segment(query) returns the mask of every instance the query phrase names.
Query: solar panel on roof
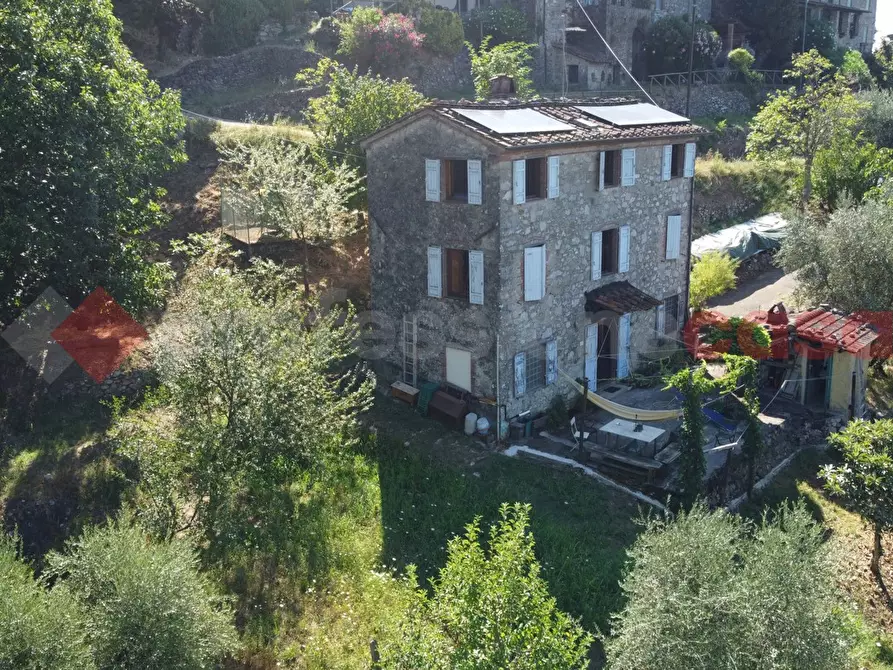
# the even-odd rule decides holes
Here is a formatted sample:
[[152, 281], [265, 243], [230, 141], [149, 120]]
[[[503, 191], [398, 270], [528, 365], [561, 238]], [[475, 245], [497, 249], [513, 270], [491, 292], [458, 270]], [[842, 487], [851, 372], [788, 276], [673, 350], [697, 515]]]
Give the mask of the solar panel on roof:
[[585, 114], [619, 127], [682, 123], [688, 122], [689, 119], [648, 103], [639, 103], [627, 105], [597, 106], [580, 106], [576, 108]]
[[573, 126], [548, 116], [532, 109], [468, 109], [454, 108], [452, 111], [469, 120], [499, 134], [518, 134], [567, 131], [574, 130]]

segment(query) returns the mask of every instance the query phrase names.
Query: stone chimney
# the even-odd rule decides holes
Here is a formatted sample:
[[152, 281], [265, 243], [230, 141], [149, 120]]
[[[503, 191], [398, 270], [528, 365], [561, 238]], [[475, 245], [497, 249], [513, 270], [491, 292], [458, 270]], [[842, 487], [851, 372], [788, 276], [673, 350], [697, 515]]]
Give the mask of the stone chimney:
[[516, 92], [514, 79], [510, 76], [505, 74], [499, 74], [489, 79], [490, 89], [490, 98], [494, 99], [515, 97]]

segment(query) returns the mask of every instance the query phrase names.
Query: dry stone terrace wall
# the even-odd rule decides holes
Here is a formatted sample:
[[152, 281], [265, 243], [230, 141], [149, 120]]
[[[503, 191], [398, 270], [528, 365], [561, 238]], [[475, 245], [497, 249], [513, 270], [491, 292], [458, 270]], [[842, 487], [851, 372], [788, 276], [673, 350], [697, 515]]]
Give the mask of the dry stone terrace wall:
[[[590, 150], [560, 156], [560, 197], [514, 205], [511, 196], [511, 162], [497, 164], [501, 201], [500, 225], [502, 290], [500, 295], [501, 357], [500, 379], [501, 397], [506, 399], [508, 417], [528, 409], [543, 410], [557, 393], [570, 391], [560, 378], [558, 384], [514, 398], [512, 356], [541, 341], [557, 339], [559, 367], [575, 377], [583, 377], [585, 328], [593, 319], [585, 310], [585, 292], [613, 282], [626, 280], [657, 299], [684, 293], [689, 244], [687, 228], [690, 179], [661, 180], [662, 146], [637, 146], [637, 184], [596, 190], [596, 151]], [[630, 225], [629, 271], [591, 280], [591, 233]], [[547, 245], [546, 294], [541, 302], [524, 302], [522, 278], [524, 247]], [[633, 313], [631, 318], [630, 369], [634, 370], [638, 361], [637, 352], [656, 352], [666, 345], [655, 338], [655, 311]], [[683, 223], [680, 259], [665, 260], [667, 215], [681, 214]]]
[[[399, 377], [402, 367], [402, 327], [404, 314], [411, 313], [418, 316], [418, 362], [420, 379], [444, 380], [445, 348], [449, 345], [472, 351], [472, 393], [491, 396], [495, 393], [494, 373], [496, 323], [499, 277], [498, 248], [499, 182], [495, 173], [487, 168], [491, 161], [483, 144], [433, 119], [423, 119], [381, 139], [367, 150], [370, 230], [373, 317], [380, 334], [380, 346], [369, 359], [388, 382]], [[484, 251], [484, 305], [472, 305], [466, 300], [445, 297], [433, 298], [427, 296], [427, 250], [429, 246]], [[483, 161], [483, 204], [478, 206], [459, 202], [425, 202], [425, 163], [426, 159], [479, 159]]]

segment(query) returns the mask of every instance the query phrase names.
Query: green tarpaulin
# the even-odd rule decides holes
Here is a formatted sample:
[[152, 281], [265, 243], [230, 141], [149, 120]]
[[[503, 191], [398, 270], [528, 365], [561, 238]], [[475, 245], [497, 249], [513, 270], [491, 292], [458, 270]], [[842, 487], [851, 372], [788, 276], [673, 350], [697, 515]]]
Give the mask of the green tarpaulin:
[[786, 229], [788, 222], [782, 218], [780, 214], [774, 213], [698, 238], [692, 242], [692, 254], [697, 258], [710, 251], [727, 252], [732, 258], [744, 260], [764, 251], [778, 249], [787, 233]]

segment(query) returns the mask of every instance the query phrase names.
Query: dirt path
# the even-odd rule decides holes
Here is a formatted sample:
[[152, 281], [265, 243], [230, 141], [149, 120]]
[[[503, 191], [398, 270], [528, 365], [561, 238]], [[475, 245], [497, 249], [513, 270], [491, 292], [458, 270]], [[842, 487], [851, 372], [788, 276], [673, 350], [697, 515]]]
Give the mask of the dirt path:
[[741, 282], [736, 289], [708, 302], [708, 306], [728, 316], [743, 316], [754, 310], [766, 310], [779, 301], [790, 303], [790, 297], [798, 286], [796, 273], [787, 274], [780, 268], [774, 268], [754, 278]]

